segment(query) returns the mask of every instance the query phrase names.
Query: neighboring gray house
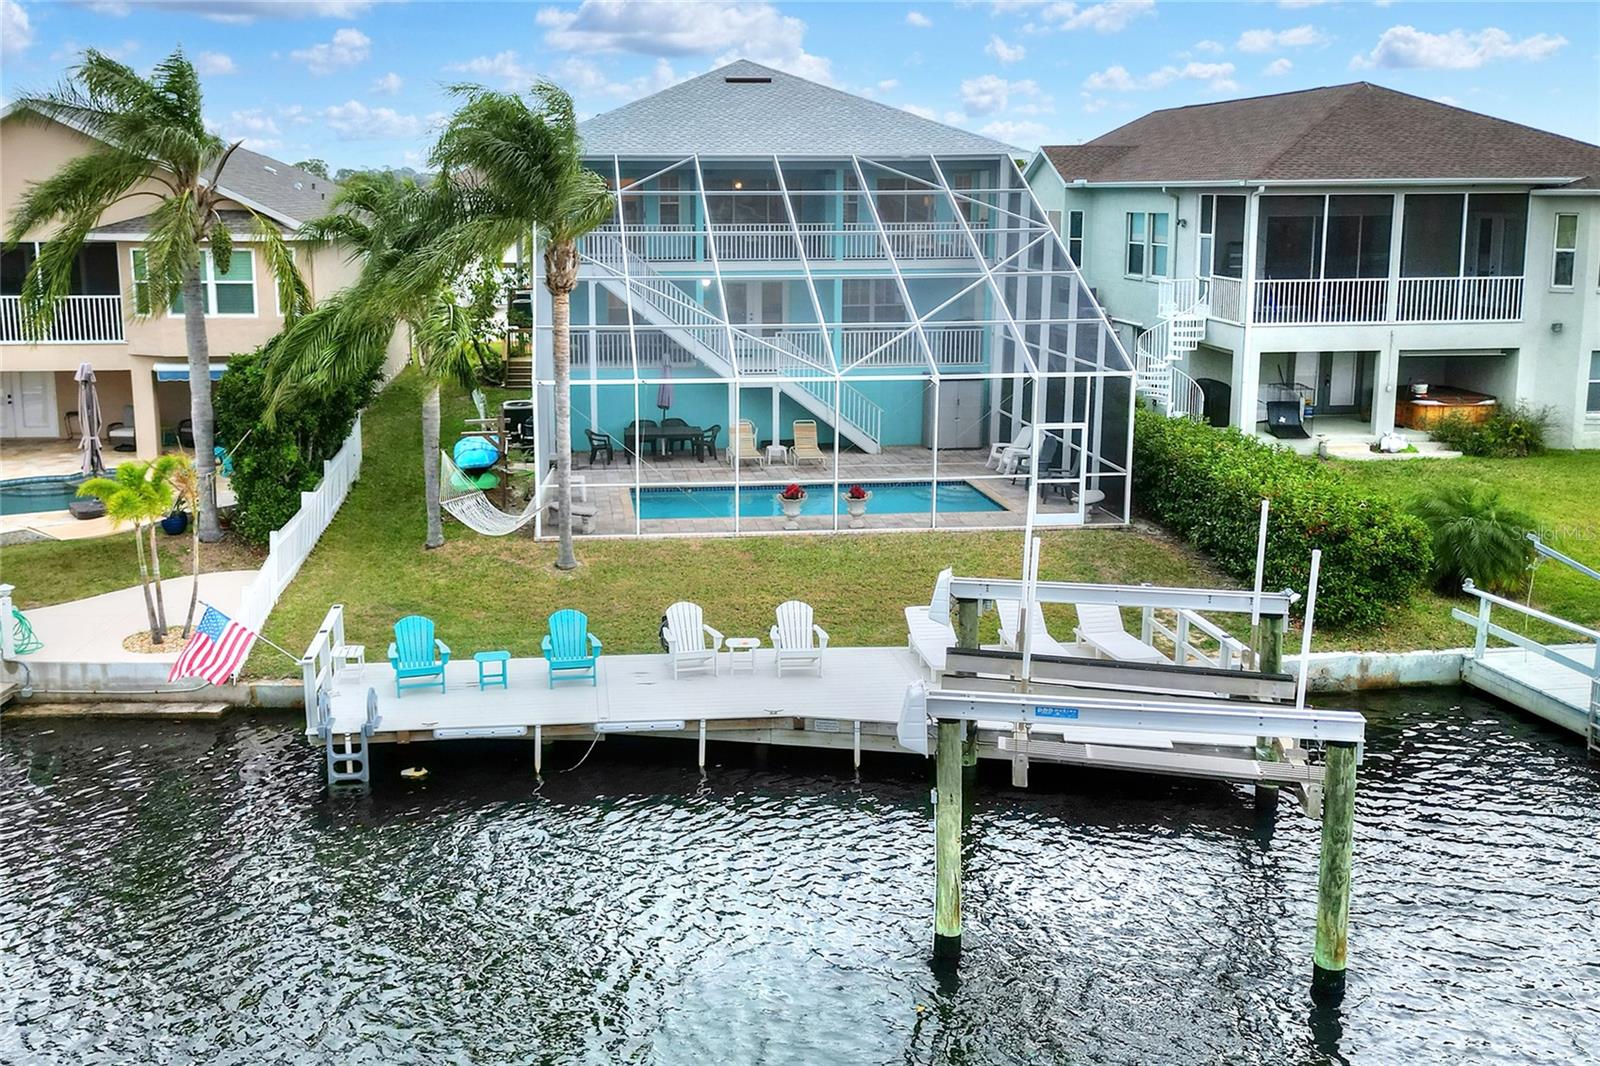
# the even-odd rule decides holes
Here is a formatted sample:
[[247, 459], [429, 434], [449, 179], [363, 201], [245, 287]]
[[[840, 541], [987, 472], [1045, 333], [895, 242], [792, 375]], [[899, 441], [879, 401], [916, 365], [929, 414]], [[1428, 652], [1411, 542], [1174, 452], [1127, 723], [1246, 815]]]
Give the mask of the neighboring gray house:
[[1153, 112], [1083, 145], [1042, 147], [1025, 174], [1088, 281], [1136, 354], [1141, 392], [1179, 413], [1206, 409], [1245, 429], [1314, 414], [1312, 434], [1362, 444], [1398, 425], [1423, 429], [1452, 405], [1481, 414], [1494, 403], [1522, 402], [1551, 410], [1554, 444], [1600, 447], [1600, 147], [1369, 84], [1354, 84]]

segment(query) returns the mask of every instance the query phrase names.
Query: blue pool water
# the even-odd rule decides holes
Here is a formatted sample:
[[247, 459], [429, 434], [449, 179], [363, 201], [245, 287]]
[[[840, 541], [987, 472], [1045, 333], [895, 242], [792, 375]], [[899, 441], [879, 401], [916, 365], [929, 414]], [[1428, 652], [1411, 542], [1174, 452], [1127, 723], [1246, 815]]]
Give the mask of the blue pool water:
[[78, 475], [14, 479], [0, 482], [0, 516], [48, 511], [65, 510], [76, 497], [77, 488], [84, 478]]
[[[641, 519], [708, 518], [732, 518], [734, 493], [733, 487], [708, 487], [704, 488], [650, 488], [635, 490], [634, 503]], [[931, 507], [932, 481], [863, 484], [873, 494], [868, 506], [868, 514], [928, 513]], [[946, 481], [939, 484], [938, 509], [940, 513], [1000, 511], [1005, 508], [964, 481]], [[739, 496], [739, 515], [744, 518], [782, 516], [775, 486], [743, 488]], [[831, 484], [804, 484], [807, 494], [801, 510], [802, 515], [832, 515], [836, 507], [841, 514], [845, 512], [843, 500], [836, 500]]]

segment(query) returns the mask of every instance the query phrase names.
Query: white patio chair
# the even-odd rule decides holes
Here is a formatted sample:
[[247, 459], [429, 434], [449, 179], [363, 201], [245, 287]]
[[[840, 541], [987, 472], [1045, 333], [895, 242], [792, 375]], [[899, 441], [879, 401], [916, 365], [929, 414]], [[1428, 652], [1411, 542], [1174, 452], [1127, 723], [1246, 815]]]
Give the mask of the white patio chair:
[[108, 442], [118, 451], [134, 451], [136, 446], [136, 437], [134, 408], [132, 404], [126, 404], [123, 409], [122, 419], [107, 424], [105, 434]]
[[908, 647], [918, 655], [928, 667], [933, 676], [944, 670], [947, 650], [957, 642], [950, 620], [950, 584], [954, 570], [946, 568], [938, 575], [930, 602], [926, 605], [907, 606], [904, 610], [908, 631]]
[[770, 629], [770, 640], [775, 652], [777, 673], [781, 676], [785, 668], [814, 668], [819, 676], [822, 671], [822, 656], [828, 645], [828, 633], [814, 622], [813, 608], [806, 602], [791, 600], [780, 604], [776, 609], [776, 623]]
[[1030, 425], [1023, 424], [1011, 442], [993, 442], [985, 465], [1001, 473], [1012, 473], [1031, 453], [1032, 430]]
[[1170, 662], [1159, 650], [1127, 632], [1119, 608], [1110, 604], [1075, 604], [1079, 623], [1076, 631], [1078, 641], [1090, 647], [1098, 657], [1128, 662], [1165, 663]]
[[725, 451], [733, 466], [746, 462], [760, 463], [762, 458], [758, 450], [753, 422], [742, 420], [737, 424], [731, 446]]
[[[1040, 604], [1036, 601], [1031, 605], [1027, 635], [1034, 655], [1067, 656], [1074, 654], [1074, 650], [1051, 636], [1045, 623]], [[996, 606], [1000, 621], [999, 633], [1001, 642], [1004, 646], [1013, 650], [1022, 650], [1019, 642], [1020, 604], [1017, 600], [996, 600]]]
[[704, 623], [702, 609], [693, 602], [677, 602], [666, 610], [667, 626], [666, 637], [674, 678], [679, 677], [682, 671], [708, 669], [715, 675], [717, 671], [717, 656], [724, 639], [722, 633]]

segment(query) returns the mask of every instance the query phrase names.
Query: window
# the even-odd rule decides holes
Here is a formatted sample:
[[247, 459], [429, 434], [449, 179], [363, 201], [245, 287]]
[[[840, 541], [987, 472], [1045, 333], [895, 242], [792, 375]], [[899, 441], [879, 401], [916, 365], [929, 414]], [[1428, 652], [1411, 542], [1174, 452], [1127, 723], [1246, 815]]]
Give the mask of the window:
[[1073, 210], [1068, 212], [1066, 240], [1068, 255], [1075, 266], [1081, 268], [1083, 263], [1084, 215], [1083, 210]]
[[1560, 213], [1556, 215], [1552, 285], [1561, 288], [1572, 288], [1574, 281], [1578, 226], [1578, 214]]
[[902, 178], [880, 178], [877, 183], [877, 207], [881, 220], [886, 224], [927, 222], [932, 220], [934, 199], [931, 189], [923, 183]]
[[1586, 412], [1593, 416], [1600, 416], [1600, 351], [1592, 351], [1591, 356], [1587, 386], [1587, 393]]
[[1166, 213], [1136, 213], [1127, 214], [1127, 237], [1126, 274], [1136, 277], [1164, 277], [1168, 274], [1170, 241], [1169, 232], [1170, 216]]
[[681, 199], [677, 194], [680, 188], [678, 175], [665, 175], [659, 181], [659, 187], [662, 194], [658, 201], [659, 224], [663, 226], [676, 226], [680, 224], [681, 216]]
[[843, 320], [848, 323], [906, 323], [908, 318], [899, 294], [896, 282], [892, 279], [845, 279], [843, 283]]
[[[223, 317], [253, 317], [256, 313], [252, 249], [235, 247], [230, 258], [229, 269], [225, 272], [217, 272], [210, 250], [203, 251], [200, 271], [202, 287], [206, 298], [205, 314]], [[134, 300], [137, 314], [150, 314], [148, 291], [148, 265], [145, 250], [136, 248], [131, 251]], [[170, 310], [171, 315], [182, 315], [184, 310], [182, 293], [174, 293]]]
[[1046, 213], [1048, 222], [1051, 228], [1059, 235], [1065, 236], [1062, 225], [1062, 212], [1058, 210], [1047, 210]]
[[1200, 215], [1197, 239], [1197, 262], [1196, 273], [1198, 277], [1209, 278], [1212, 274], [1212, 262], [1215, 232], [1215, 196], [1211, 194], [1200, 195]]

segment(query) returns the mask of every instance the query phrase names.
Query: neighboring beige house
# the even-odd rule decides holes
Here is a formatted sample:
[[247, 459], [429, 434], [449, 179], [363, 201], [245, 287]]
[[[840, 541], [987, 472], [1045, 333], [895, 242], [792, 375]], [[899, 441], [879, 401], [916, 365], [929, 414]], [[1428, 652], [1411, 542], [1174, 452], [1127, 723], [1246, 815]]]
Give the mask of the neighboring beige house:
[[[26, 242], [4, 255], [0, 279], [0, 438], [77, 437], [75, 370], [85, 360], [95, 367], [104, 422], [132, 421], [139, 457], [150, 457], [175, 440], [179, 423], [189, 417], [188, 367], [182, 315], [163, 311], [141, 318], [136, 315], [147, 214], [156, 201], [138, 195], [109, 210], [84, 247], [70, 295], [61, 301], [48, 339], [26, 342], [21, 327], [20, 292], [38, 246]], [[336, 187], [330, 180], [242, 148], [231, 157], [219, 183], [236, 210], [225, 215], [236, 238], [228, 274], [215, 274], [208, 258], [202, 266], [208, 301], [208, 334], [213, 379], [222, 375], [230, 355], [252, 350], [278, 333], [283, 324], [275, 282], [253, 242], [249, 209], [269, 219], [291, 234], [304, 222], [327, 212]], [[0, 230], [4, 229], [30, 182], [42, 180], [92, 143], [85, 135], [65, 125], [27, 120], [12, 105], [0, 113]], [[321, 298], [351, 282], [358, 268], [336, 249], [298, 247], [296, 260], [315, 298]]]
[[1600, 147], [1366, 83], [1156, 111], [1082, 145], [1043, 147], [1029, 163], [1025, 176], [1139, 362], [1139, 390], [1160, 406], [1286, 437], [1280, 422], [1314, 414], [1310, 434], [1360, 445], [1398, 426], [1421, 431], [1448, 404], [1471, 406], [1478, 413], [1518, 401], [1550, 411], [1554, 445], [1600, 448]]

